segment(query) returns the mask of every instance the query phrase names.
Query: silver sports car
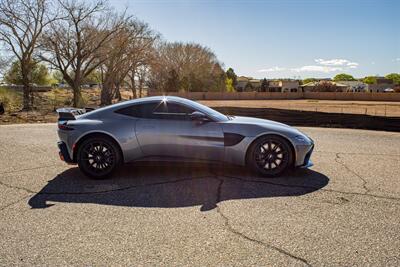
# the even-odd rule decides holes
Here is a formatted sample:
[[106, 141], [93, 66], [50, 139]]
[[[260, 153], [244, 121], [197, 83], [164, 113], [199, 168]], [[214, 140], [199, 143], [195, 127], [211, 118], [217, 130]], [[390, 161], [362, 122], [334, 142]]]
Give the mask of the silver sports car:
[[314, 145], [313, 140], [298, 130], [282, 123], [261, 119], [247, 117], [227, 116], [199, 103], [183, 98], [167, 96], [156, 96], [127, 101], [94, 110], [66, 108], [59, 109], [58, 134], [60, 139], [58, 143], [60, 159], [70, 164], [77, 164], [82, 172], [88, 176], [99, 179], [108, 177], [120, 164], [135, 161], [193, 161], [224, 162], [246, 166], [264, 176], [275, 176], [293, 167], [308, 167], [312, 165], [310, 158]]

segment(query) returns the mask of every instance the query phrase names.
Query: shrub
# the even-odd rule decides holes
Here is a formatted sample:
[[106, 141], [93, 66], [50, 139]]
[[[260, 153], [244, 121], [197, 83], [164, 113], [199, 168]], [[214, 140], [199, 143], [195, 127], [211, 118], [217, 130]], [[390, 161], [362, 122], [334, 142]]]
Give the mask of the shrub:
[[22, 102], [22, 97], [20, 92], [16, 92], [15, 90], [9, 89], [5, 87], [0, 87], [0, 102], [3, 103], [3, 104], [7, 111], [8, 110], [12, 110], [16, 109], [20, 107]]

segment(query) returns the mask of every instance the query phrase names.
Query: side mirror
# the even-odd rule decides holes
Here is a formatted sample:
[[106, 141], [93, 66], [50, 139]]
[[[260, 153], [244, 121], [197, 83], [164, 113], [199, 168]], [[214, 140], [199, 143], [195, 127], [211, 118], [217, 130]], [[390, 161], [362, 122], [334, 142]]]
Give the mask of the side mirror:
[[189, 115], [191, 120], [199, 122], [208, 122], [209, 120], [209, 119], [204, 113], [197, 111], [195, 111]]

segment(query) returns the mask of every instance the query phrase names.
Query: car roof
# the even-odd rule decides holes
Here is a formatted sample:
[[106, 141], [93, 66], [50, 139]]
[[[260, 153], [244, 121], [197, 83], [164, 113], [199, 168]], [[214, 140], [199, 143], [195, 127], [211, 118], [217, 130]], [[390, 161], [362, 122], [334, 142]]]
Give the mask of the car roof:
[[133, 104], [145, 103], [147, 102], [160, 101], [164, 100], [185, 103], [190, 106], [191, 100], [179, 97], [173, 96], [163, 96], [161, 95], [159, 96], [144, 97], [142, 98], [134, 99], [121, 102], [100, 108], [85, 114], [78, 116], [81, 118], [88, 118], [92, 116], [93, 115], [97, 115], [104, 112], [114, 111], [121, 108], [127, 107]]
[[149, 102], [157, 101], [161, 101], [165, 100], [170, 101], [180, 102], [189, 104], [192, 101], [184, 98], [173, 96], [165, 96], [161, 95], [159, 96], [155, 96], [139, 98], [120, 102], [106, 107], [111, 108], [120, 108], [134, 104]]

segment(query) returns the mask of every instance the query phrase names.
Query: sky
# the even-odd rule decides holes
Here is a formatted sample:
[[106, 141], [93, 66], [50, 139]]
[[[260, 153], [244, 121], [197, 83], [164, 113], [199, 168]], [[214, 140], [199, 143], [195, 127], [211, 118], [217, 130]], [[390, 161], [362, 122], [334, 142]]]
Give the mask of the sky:
[[151, 28], [160, 33], [166, 41], [196, 42], [208, 47], [213, 51], [226, 68], [232, 67], [238, 75], [250, 76], [256, 78], [281, 78], [332, 77], [339, 73], [348, 73], [356, 77], [363, 77], [369, 75], [384, 75], [394, 72], [400, 72], [400, 0], [394, 0], [275, 0], [248, 0], [214, 0], [108, 0], [113, 7], [120, 10], [127, 8], [128, 13], [149, 24]]

